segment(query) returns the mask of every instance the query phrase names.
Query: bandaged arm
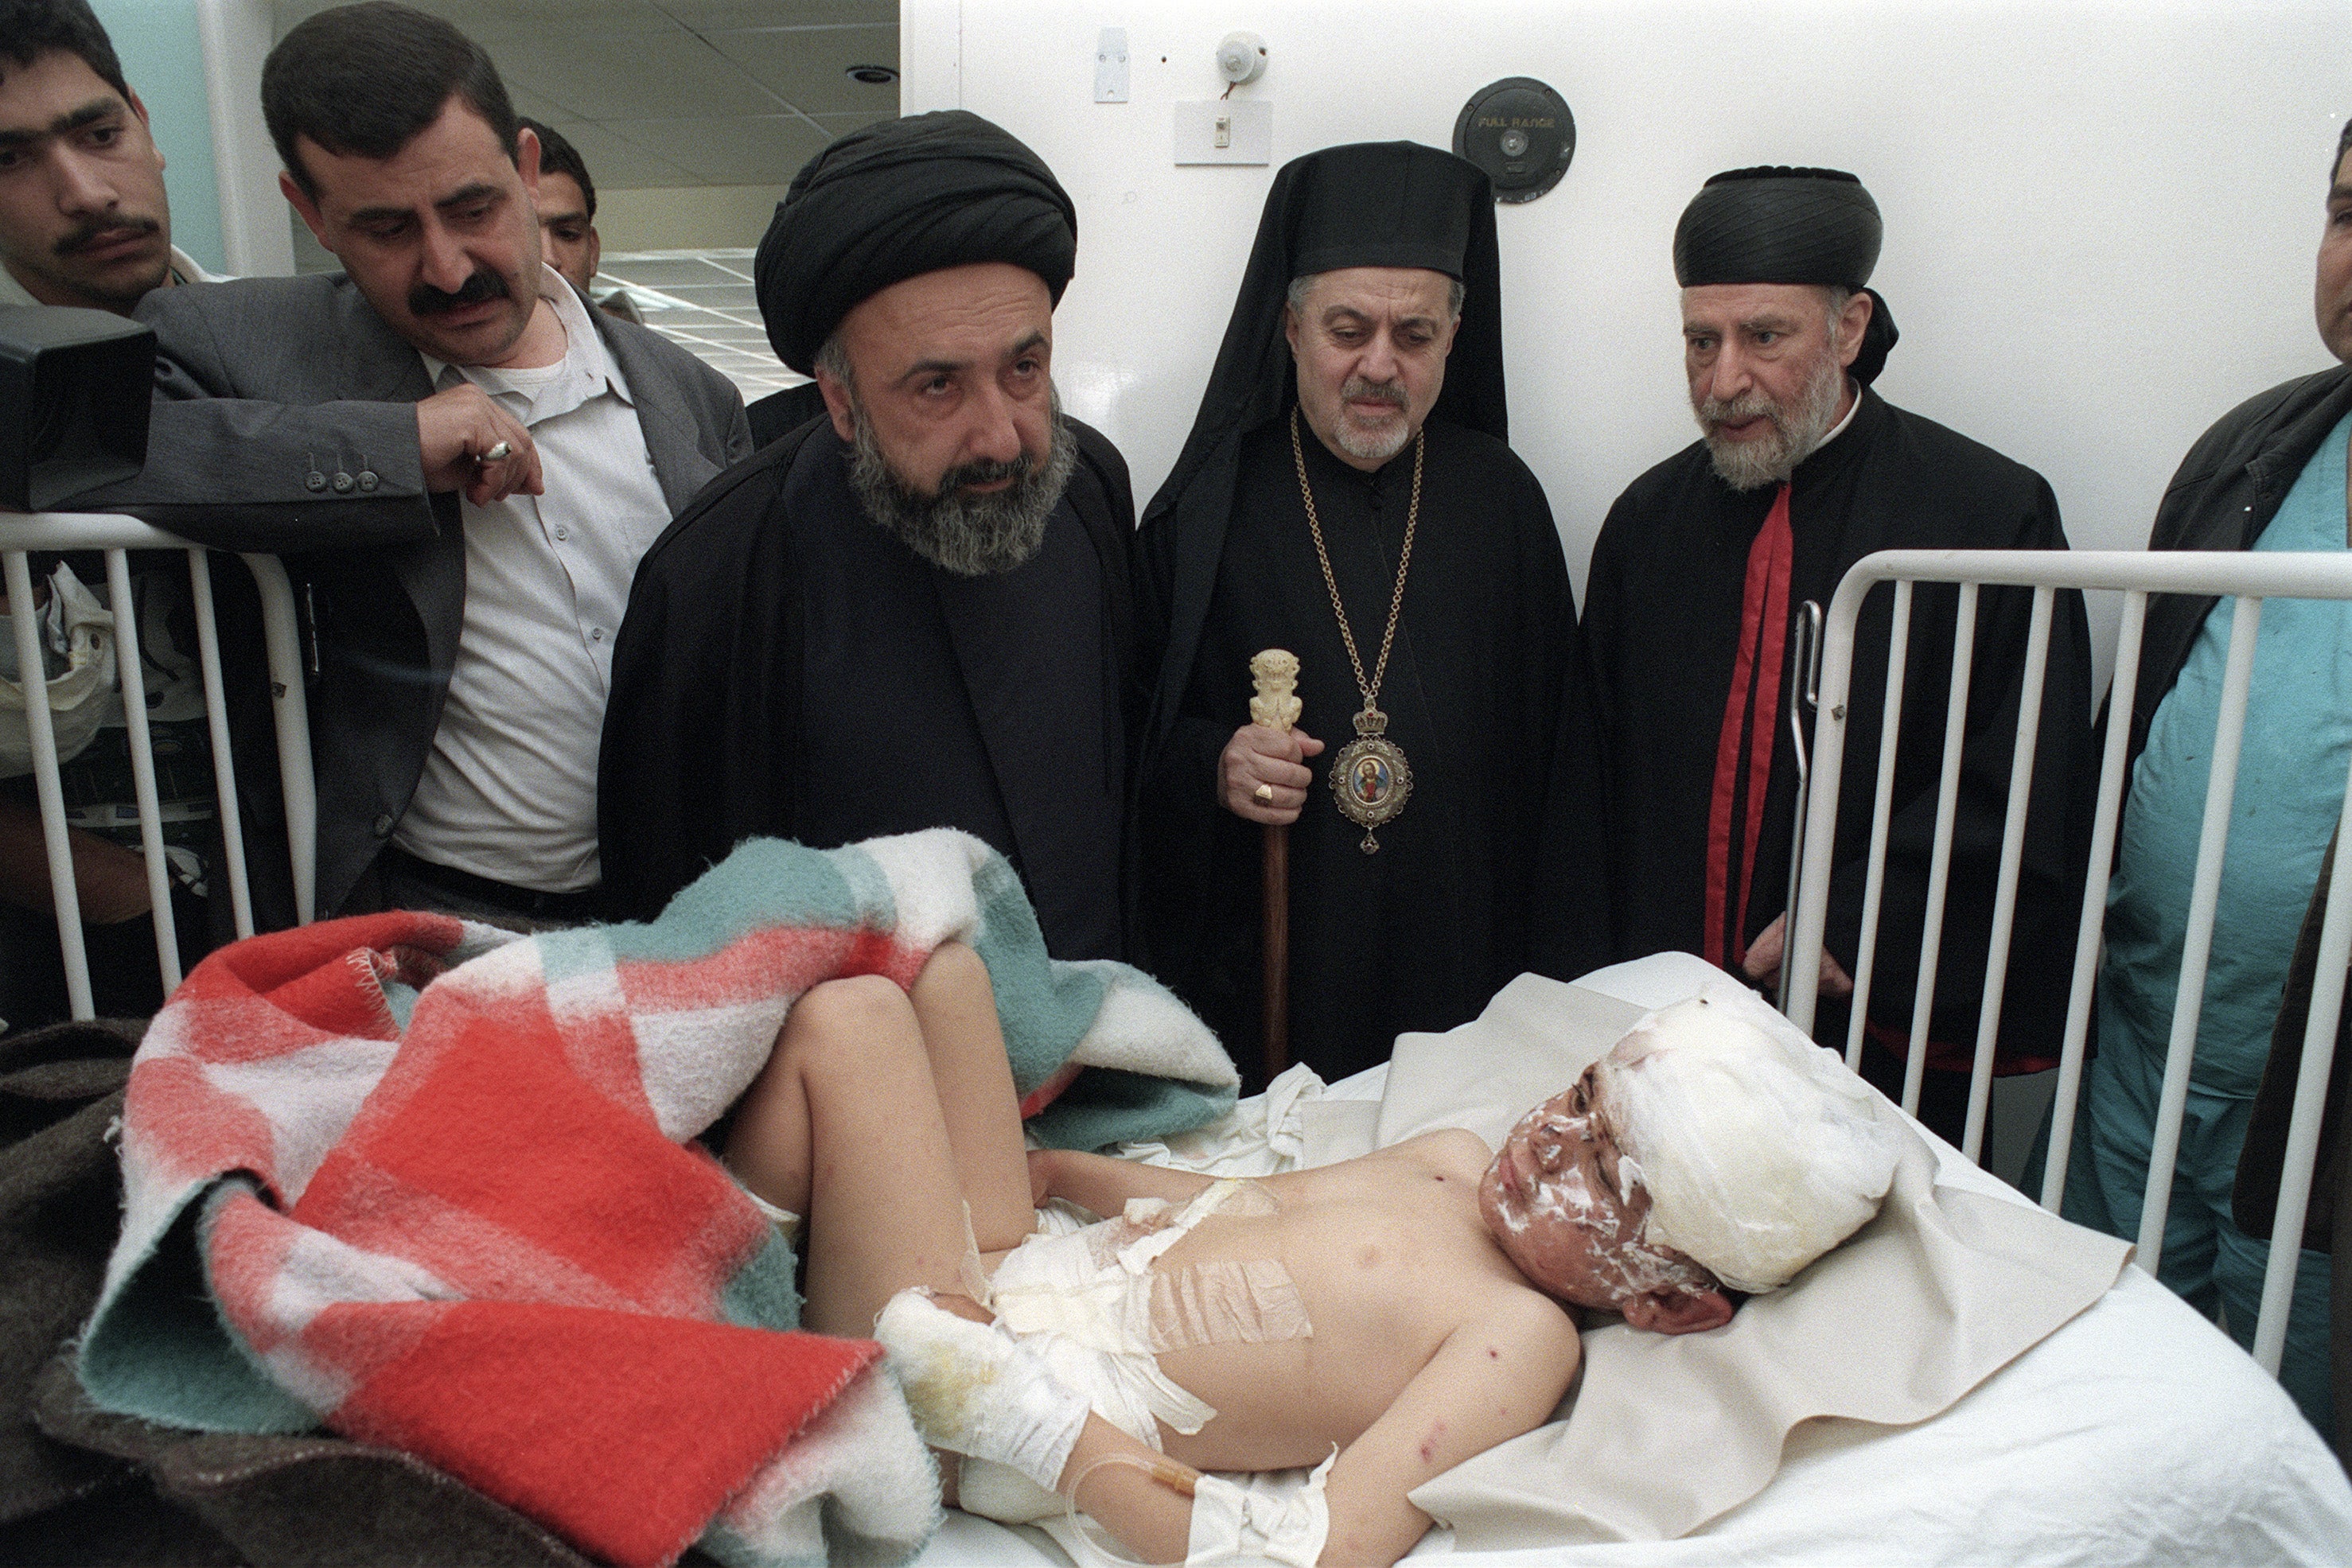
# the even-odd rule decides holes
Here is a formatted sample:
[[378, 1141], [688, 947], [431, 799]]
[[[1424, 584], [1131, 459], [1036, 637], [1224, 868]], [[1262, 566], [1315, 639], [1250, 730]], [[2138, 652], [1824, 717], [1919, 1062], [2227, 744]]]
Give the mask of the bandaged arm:
[[1047, 1197], [1060, 1197], [1101, 1217], [1118, 1217], [1129, 1198], [1152, 1197], [1180, 1206], [1213, 1184], [1214, 1177], [1077, 1151], [1034, 1150], [1029, 1155], [1033, 1201], [1041, 1207]]

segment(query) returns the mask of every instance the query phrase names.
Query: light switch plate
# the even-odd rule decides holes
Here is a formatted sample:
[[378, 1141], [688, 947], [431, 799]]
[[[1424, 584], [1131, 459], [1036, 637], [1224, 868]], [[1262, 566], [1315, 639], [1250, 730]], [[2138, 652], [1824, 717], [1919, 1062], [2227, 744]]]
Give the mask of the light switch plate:
[[1174, 162], [1179, 165], [1198, 164], [1264, 165], [1271, 162], [1273, 105], [1269, 100], [1224, 99], [1197, 101], [1179, 101], [1174, 104]]

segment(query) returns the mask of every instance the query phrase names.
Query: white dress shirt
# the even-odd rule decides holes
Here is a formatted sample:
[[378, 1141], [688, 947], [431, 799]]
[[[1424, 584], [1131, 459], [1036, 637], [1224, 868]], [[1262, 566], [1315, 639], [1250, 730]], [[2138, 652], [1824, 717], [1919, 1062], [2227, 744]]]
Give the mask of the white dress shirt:
[[517, 494], [483, 507], [461, 498], [467, 575], [461, 637], [434, 748], [393, 841], [422, 859], [537, 892], [576, 892], [597, 883], [596, 771], [613, 649], [637, 561], [671, 519], [628, 387], [574, 291], [550, 269], [541, 282], [568, 337], [564, 360], [545, 368], [500, 370], [448, 365], [422, 355], [438, 388], [470, 380], [531, 431], [542, 465], [545, 495]]

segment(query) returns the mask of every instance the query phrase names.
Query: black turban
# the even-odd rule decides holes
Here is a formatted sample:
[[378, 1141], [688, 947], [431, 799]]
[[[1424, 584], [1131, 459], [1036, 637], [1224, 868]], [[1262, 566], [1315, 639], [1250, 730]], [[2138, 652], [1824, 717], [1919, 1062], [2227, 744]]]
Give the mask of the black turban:
[[805, 374], [840, 320], [857, 304], [891, 285], [925, 273], [966, 265], [1003, 261], [1037, 273], [1057, 304], [1075, 267], [1075, 205], [1043, 160], [1008, 131], [969, 111], [955, 109], [883, 122], [844, 136], [812, 159], [796, 175], [759, 247], [753, 267], [756, 294], [771, 342], [784, 363]]
[[1884, 225], [1875, 204], [1855, 175], [1833, 170], [1767, 166], [1727, 172], [1710, 178], [1683, 213], [1673, 243], [1676, 281], [1684, 287], [1732, 284], [1774, 284], [1832, 287], [1870, 293], [1873, 317], [1852, 371], [1862, 383], [1875, 379], [1898, 335], [1883, 298], [1864, 287], [1879, 256]]

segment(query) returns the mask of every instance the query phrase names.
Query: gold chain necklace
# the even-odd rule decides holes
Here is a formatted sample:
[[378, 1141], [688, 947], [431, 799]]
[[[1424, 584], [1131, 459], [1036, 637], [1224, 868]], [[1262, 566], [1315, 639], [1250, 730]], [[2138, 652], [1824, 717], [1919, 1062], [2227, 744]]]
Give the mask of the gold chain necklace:
[[1415, 434], [1412, 487], [1393, 591], [1378, 657], [1369, 682], [1336, 581], [1305, 466], [1297, 408], [1294, 403], [1289, 423], [1294, 460], [1314, 545], [1343, 641], [1364, 706], [1352, 718], [1358, 738], [1340, 750], [1328, 768], [1327, 778], [1340, 813], [1367, 831], [1358, 848], [1369, 855], [1381, 848], [1372, 831], [1392, 821], [1403, 809], [1412, 789], [1412, 771], [1402, 750], [1384, 736], [1389, 716], [1378, 708], [1376, 701], [1397, 630], [1422, 495], [1423, 435]]

